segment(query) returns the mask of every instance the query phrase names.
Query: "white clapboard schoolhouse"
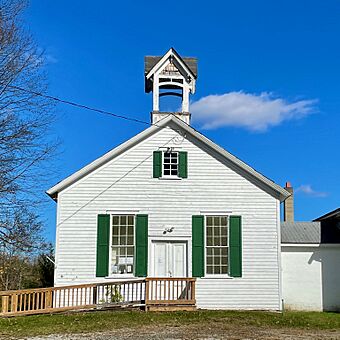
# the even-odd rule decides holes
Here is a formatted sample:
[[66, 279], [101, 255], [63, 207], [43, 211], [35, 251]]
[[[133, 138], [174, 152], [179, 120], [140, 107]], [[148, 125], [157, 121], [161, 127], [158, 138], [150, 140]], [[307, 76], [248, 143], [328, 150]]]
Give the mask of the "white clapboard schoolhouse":
[[[195, 58], [182, 58], [172, 47], [163, 57], [145, 57], [145, 90], [153, 93], [153, 108], [150, 127], [55, 185], [47, 192], [57, 203], [55, 286], [59, 286], [141, 278], [195, 278], [195, 303], [198, 308], [282, 310], [280, 216], [280, 203], [290, 195], [286, 190], [210, 140], [190, 126], [189, 95], [195, 92], [197, 73], [197, 62]], [[179, 112], [160, 112], [159, 99], [164, 95], [181, 95], [183, 109]]]

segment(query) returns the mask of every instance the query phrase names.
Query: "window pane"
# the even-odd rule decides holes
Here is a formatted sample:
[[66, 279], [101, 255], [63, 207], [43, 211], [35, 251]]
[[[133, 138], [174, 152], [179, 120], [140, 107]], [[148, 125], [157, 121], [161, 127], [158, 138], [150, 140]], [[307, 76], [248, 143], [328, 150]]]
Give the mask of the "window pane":
[[221, 273], [220, 268], [219, 266], [214, 266], [214, 274], [220, 274]]
[[220, 237], [214, 237], [214, 244], [213, 245], [218, 246], [222, 245], [220, 243]]
[[214, 261], [214, 265], [219, 265], [220, 263], [220, 257], [215, 256], [214, 259], [213, 263]]
[[213, 252], [214, 256], [220, 256], [221, 254], [221, 249], [216, 247], [214, 249], [213, 247]]
[[213, 271], [213, 266], [207, 266], [207, 274], [214, 274]]
[[117, 226], [113, 226], [113, 230], [112, 235], [114, 236], [118, 236], [118, 231], [119, 227]]
[[134, 224], [134, 216], [128, 216], [128, 225], [133, 226]]
[[227, 217], [223, 216], [222, 218], [221, 216], [221, 226], [227, 226]]
[[120, 220], [120, 224], [122, 225], [126, 225], [127, 223], [127, 216], [121, 216]]
[[116, 264], [117, 260], [117, 256], [118, 250], [116, 247], [112, 247], [112, 264]]
[[207, 226], [212, 226], [213, 219], [211, 218], [213, 217], [208, 217], [206, 218]]
[[120, 235], [126, 235], [127, 233], [127, 227], [125, 226], [121, 226], [120, 229]]
[[227, 266], [222, 266], [221, 269], [222, 270], [221, 274], [227, 274], [228, 273]]
[[113, 225], [118, 225], [119, 223], [119, 216], [113, 216]]

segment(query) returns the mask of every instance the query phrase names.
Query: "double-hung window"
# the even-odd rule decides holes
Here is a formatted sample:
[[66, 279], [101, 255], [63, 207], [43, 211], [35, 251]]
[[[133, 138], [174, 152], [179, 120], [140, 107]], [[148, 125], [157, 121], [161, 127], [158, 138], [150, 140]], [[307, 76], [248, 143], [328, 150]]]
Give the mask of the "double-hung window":
[[206, 259], [206, 275], [224, 275], [228, 274], [228, 256], [229, 250], [228, 243], [229, 245], [228, 236], [228, 216], [205, 216], [205, 237]]
[[133, 274], [134, 270], [135, 237], [135, 215], [112, 215], [111, 218], [112, 223], [111, 228], [111, 274]]
[[178, 167], [179, 161], [178, 152], [169, 150], [163, 152], [163, 177], [178, 177]]

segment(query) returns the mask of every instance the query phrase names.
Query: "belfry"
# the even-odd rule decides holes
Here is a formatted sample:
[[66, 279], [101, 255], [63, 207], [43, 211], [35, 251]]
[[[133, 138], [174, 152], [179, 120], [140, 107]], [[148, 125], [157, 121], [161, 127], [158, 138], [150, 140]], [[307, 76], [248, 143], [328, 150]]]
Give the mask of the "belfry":
[[190, 124], [189, 98], [189, 93], [194, 94], [195, 90], [197, 75], [197, 58], [187, 57], [182, 58], [173, 48], [170, 48], [164, 56], [145, 56], [145, 93], [153, 92], [153, 109], [151, 115], [151, 120], [153, 124], [157, 122], [169, 114], [169, 112], [160, 112], [160, 97], [167, 96], [179, 96], [182, 100], [181, 111], [170, 112], [188, 124]]

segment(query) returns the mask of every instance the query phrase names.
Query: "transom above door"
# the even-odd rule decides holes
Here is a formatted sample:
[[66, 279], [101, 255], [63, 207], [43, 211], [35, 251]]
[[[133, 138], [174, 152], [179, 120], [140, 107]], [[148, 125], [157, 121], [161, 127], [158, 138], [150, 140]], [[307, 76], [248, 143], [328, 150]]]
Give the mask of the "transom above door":
[[187, 243], [179, 241], [153, 241], [152, 246], [153, 254], [152, 259], [153, 277], [187, 277]]

